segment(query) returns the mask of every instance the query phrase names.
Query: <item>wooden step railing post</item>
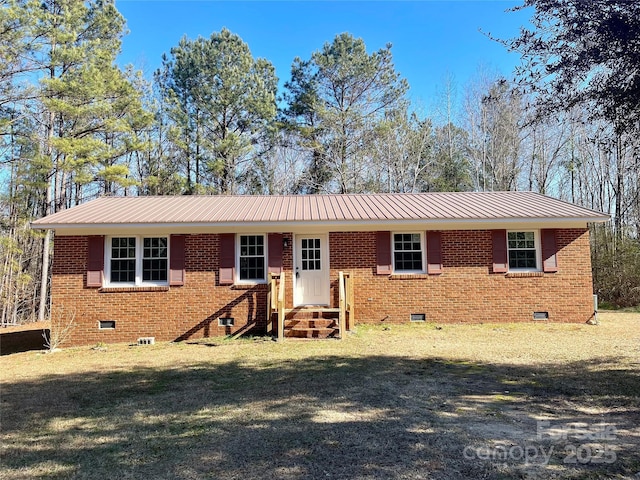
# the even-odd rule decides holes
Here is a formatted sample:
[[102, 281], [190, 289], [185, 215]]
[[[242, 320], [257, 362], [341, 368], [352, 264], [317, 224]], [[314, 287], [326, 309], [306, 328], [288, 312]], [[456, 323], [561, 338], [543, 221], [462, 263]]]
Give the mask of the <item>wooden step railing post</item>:
[[345, 282], [345, 278], [344, 274], [341, 270], [339, 273], [339, 338], [342, 339], [344, 338], [346, 329], [346, 301]]
[[346, 297], [347, 303], [346, 310], [348, 314], [348, 319], [349, 321], [348, 328], [350, 331], [355, 324], [354, 305], [354, 279], [352, 274], [347, 274], [345, 284], [346, 282]]
[[285, 274], [283, 270], [280, 275], [280, 279], [278, 289], [277, 308], [278, 312], [277, 314], [278, 336], [278, 341], [284, 341], [284, 327], [285, 305]]
[[272, 297], [273, 283], [274, 281], [272, 273], [269, 273], [267, 279], [267, 296], [266, 301], [267, 305], [266, 312], [266, 331], [267, 335], [271, 335], [273, 331], [272, 314]]

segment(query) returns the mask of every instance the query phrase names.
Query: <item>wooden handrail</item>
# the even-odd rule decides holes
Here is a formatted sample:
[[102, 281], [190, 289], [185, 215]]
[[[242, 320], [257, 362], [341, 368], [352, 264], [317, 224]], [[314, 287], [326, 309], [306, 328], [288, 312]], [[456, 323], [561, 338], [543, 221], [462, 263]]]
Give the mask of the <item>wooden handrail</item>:
[[351, 274], [347, 274], [345, 283], [346, 289], [346, 299], [347, 303], [346, 310], [348, 312], [349, 320], [349, 330], [353, 327], [355, 321], [354, 312], [354, 284], [354, 280]]
[[266, 317], [266, 331], [267, 335], [272, 334], [273, 329], [272, 320], [272, 301], [273, 277], [271, 273], [268, 273], [267, 282], [267, 294]]
[[285, 273], [281, 271], [279, 284], [278, 289], [277, 309], [278, 335], [277, 340], [282, 342], [284, 338], [284, 334], [285, 298]]
[[345, 278], [344, 272], [340, 271], [339, 274], [339, 338], [342, 339], [344, 338], [346, 329], [346, 303]]
[[271, 304], [272, 312], [276, 311], [277, 309], [277, 280], [272, 276], [270, 292], [271, 298]]

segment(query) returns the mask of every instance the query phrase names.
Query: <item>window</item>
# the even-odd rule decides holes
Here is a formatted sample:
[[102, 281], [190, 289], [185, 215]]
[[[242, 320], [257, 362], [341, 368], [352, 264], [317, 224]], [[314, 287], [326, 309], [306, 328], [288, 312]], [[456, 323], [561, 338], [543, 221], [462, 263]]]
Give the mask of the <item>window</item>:
[[128, 237], [112, 237], [107, 240], [107, 259], [106, 266], [108, 270], [105, 276], [111, 285], [166, 285], [168, 277], [168, 237], [146, 237], [130, 236]]
[[131, 282], [135, 282], [136, 258], [136, 237], [120, 237], [111, 239], [110, 283]]
[[167, 282], [167, 237], [154, 237], [152, 238], [144, 238], [143, 243], [144, 247], [143, 252], [143, 265], [142, 267], [143, 281]]
[[239, 266], [238, 270], [239, 274], [239, 280], [245, 282], [258, 282], [266, 280], [265, 271], [265, 235], [239, 235], [239, 251], [238, 260]]
[[534, 270], [538, 269], [538, 236], [536, 231], [511, 231], [507, 233], [507, 239], [508, 261], [510, 270]]
[[395, 272], [401, 272], [424, 273], [424, 263], [423, 242], [422, 233], [393, 233], [393, 264]]
[[302, 270], [321, 270], [321, 240], [318, 238], [301, 239], [301, 248]]

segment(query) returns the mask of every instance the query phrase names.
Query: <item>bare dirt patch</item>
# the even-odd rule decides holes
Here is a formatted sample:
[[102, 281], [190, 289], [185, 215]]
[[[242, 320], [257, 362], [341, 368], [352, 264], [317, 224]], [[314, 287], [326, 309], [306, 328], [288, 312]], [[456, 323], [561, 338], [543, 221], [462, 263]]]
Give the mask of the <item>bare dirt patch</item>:
[[290, 342], [209, 340], [201, 342], [132, 347], [126, 345], [64, 350], [51, 355], [29, 352], [0, 358], [2, 478], [191, 478], [380, 479], [635, 478], [640, 469], [640, 314], [603, 314], [599, 326], [564, 324], [470, 325], [361, 327], [344, 341]]

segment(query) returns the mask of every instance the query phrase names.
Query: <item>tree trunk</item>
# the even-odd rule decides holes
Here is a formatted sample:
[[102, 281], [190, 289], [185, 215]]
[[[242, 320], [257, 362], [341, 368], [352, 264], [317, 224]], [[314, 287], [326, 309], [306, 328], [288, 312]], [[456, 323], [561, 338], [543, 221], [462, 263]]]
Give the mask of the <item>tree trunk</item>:
[[[38, 321], [45, 321], [47, 301], [50, 252], [51, 231], [47, 229], [43, 242], [42, 255], [42, 261], [38, 317]], [[49, 112], [49, 120], [47, 126], [47, 141], [46, 145], [47, 157], [53, 160], [52, 156], [53, 152], [52, 142], [54, 133], [54, 126], [55, 116], [54, 112]], [[57, 172], [54, 170], [51, 174], [47, 184], [44, 215], [53, 213], [54, 199], [51, 198], [53, 192], [51, 183], [56, 177]], [[52, 68], [51, 77], [53, 78], [55, 73]], [[56, 165], [52, 163], [52, 168]]]

